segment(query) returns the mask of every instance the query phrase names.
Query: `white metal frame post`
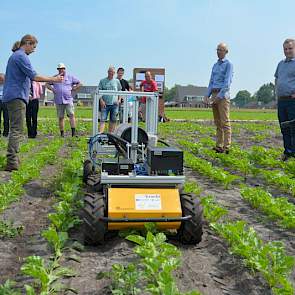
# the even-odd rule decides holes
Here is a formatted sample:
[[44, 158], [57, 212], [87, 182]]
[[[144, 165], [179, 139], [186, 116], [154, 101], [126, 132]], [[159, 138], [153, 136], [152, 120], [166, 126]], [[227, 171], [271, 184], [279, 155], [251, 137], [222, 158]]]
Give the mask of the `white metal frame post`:
[[128, 105], [129, 107], [128, 101], [128, 97], [126, 97], [128, 96], [124, 97], [123, 104], [123, 122], [121, 123], [125, 124], [128, 123], [129, 108]]
[[133, 106], [132, 113], [132, 118], [131, 123], [132, 121], [131, 128], [131, 158], [135, 164], [137, 162], [137, 158], [138, 140], [138, 114], [139, 102], [137, 99], [132, 102]]
[[157, 135], [158, 117], [158, 92], [141, 92], [121, 91], [105, 90], [101, 90], [97, 89], [94, 99], [93, 112], [93, 137], [98, 133], [98, 125], [99, 103], [99, 98], [103, 95], [116, 95], [124, 97], [123, 123], [128, 123], [128, 118], [129, 108], [127, 96], [131, 96], [137, 98], [132, 101], [133, 107], [132, 113], [131, 128], [131, 158], [136, 164], [137, 160], [138, 138], [138, 119], [139, 99], [142, 97], [146, 97], [146, 107], [147, 111], [146, 116], [146, 132], [150, 135]]
[[93, 109], [93, 125], [92, 136], [95, 136], [98, 132], [98, 123], [99, 107], [99, 96], [97, 91], [96, 91], [94, 96]]

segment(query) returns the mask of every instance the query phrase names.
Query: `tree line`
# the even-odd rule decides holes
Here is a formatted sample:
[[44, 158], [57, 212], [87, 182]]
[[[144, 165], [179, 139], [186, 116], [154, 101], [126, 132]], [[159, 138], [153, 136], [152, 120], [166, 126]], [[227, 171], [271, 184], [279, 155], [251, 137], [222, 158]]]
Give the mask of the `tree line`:
[[[252, 103], [261, 106], [268, 104], [270, 102], [275, 100], [275, 85], [272, 83], [265, 83], [267, 84], [263, 84], [252, 96], [249, 91], [245, 90], [241, 90], [237, 92], [236, 96], [231, 100], [234, 105], [238, 107], [243, 107], [249, 103]], [[174, 87], [170, 88], [165, 87], [164, 96], [164, 100], [167, 101], [172, 101], [175, 99], [176, 95], [176, 85], [172, 86]]]
[[275, 85], [272, 83], [266, 83], [268, 84], [263, 84], [252, 96], [249, 91], [245, 90], [242, 90], [238, 91], [238, 92], [232, 101], [233, 104], [238, 107], [243, 107], [250, 103], [252, 103], [261, 106], [265, 105], [271, 102], [276, 100], [275, 93]]

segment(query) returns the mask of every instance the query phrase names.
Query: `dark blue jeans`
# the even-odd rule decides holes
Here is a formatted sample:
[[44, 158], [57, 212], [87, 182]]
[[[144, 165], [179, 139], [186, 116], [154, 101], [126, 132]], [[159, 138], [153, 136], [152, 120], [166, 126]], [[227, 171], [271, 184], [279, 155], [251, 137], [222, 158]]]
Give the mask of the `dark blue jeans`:
[[[295, 120], [295, 99], [279, 99], [278, 102], [278, 118], [280, 123], [283, 122], [288, 121]], [[295, 129], [294, 124], [293, 124], [288, 127], [282, 127], [281, 125], [281, 131], [283, 136], [284, 148], [285, 149], [284, 153], [286, 154], [291, 153], [295, 153]]]
[[7, 107], [5, 103], [3, 103], [0, 99], [0, 136], [1, 134], [1, 124], [2, 112], [3, 114], [3, 126], [4, 124], [3, 136], [7, 136], [9, 132], [9, 119]]
[[28, 137], [32, 137], [33, 138], [37, 136], [37, 122], [39, 106], [39, 100], [37, 99], [32, 99], [34, 100], [29, 100], [29, 101], [26, 107], [26, 120], [28, 133]]

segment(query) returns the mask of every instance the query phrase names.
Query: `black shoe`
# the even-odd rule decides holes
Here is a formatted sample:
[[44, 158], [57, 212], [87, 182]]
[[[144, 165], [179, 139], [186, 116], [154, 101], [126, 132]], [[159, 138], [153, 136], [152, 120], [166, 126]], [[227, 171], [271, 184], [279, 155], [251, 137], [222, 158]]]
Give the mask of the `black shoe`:
[[287, 161], [291, 156], [292, 158], [292, 154], [290, 153], [283, 153], [281, 157], [282, 162], [283, 161]]
[[224, 153], [227, 154], [231, 153], [230, 152], [230, 150], [228, 149], [224, 149]]
[[10, 172], [15, 171], [19, 169], [17, 165], [8, 165], [10, 164], [6, 165], [5, 169], [3, 170], [6, 171]]
[[3, 137], [8, 137], [8, 133], [3, 133]]
[[220, 147], [213, 147], [213, 150], [217, 153], [224, 153], [224, 150]]
[[75, 137], [76, 133], [76, 129], [75, 128], [71, 128], [72, 136], [73, 137]]

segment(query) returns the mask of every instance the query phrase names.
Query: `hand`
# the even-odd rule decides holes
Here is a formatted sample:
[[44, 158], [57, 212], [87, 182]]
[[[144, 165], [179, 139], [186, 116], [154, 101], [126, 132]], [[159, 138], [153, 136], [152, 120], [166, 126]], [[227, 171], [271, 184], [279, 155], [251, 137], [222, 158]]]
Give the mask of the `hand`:
[[204, 104], [209, 105], [210, 103], [210, 98], [208, 96], [204, 96], [203, 99]]
[[101, 99], [100, 102], [101, 109], [105, 108], [106, 106], [106, 105], [105, 101]]
[[290, 96], [293, 98], [295, 98], [295, 93]]
[[53, 77], [52, 82], [56, 82], [59, 83], [63, 81], [64, 77], [60, 75], [56, 75], [58, 76]]

